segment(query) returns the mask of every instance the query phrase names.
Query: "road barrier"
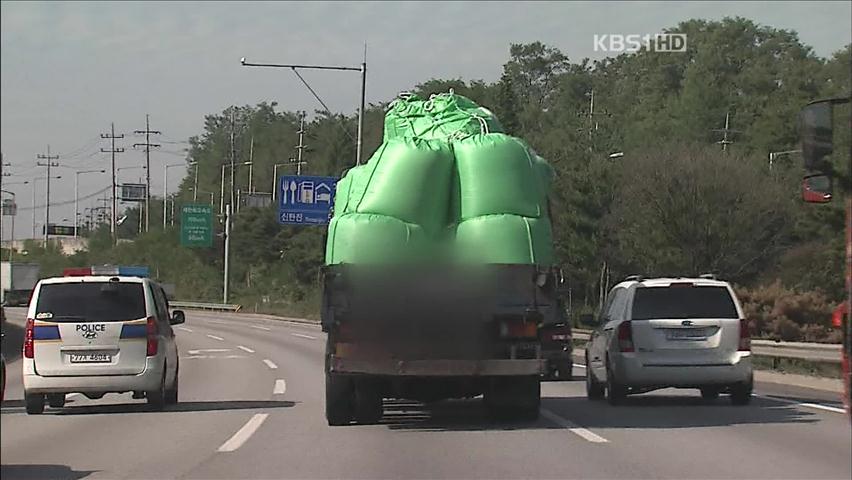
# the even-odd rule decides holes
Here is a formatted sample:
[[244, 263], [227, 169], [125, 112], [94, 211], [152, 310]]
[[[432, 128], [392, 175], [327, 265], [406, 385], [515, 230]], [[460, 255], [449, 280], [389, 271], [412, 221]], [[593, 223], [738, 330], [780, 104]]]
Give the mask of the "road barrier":
[[241, 305], [237, 304], [222, 304], [199, 302], [171, 301], [173, 302], [169, 302], [169, 306], [173, 308], [192, 309], [216, 311], [224, 311], [237, 312], [241, 310]]

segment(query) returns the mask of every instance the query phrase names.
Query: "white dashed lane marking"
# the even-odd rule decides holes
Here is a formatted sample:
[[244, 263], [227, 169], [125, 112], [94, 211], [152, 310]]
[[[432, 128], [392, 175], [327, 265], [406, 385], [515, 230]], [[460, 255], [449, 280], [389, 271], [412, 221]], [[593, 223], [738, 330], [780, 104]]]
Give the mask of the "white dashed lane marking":
[[251, 349], [241, 345], [238, 345], [237, 348], [244, 351], [248, 353], [255, 353], [255, 351]]
[[207, 334], [206, 336], [210, 338], [216, 340], [221, 341], [225, 340], [221, 337], [215, 336], [216, 335]]
[[277, 379], [274, 386], [273, 394], [284, 394], [286, 391], [286, 383], [284, 379]]
[[292, 336], [302, 338], [314, 340], [318, 338], [313, 336], [297, 333], [291, 333]]
[[271, 369], [276, 369], [278, 368], [277, 365], [270, 360], [266, 359], [264, 359], [263, 362]]
[[271, 329], [267, 327], [265, 327], [254, 325], [250, 325], [250, 327], [261, 330], [267, 331], [271, 331]]
[[183, 327], [177, 327], [177, 329], [187, 332], [191, 333], [194, 331], [189, 328]]
[[844, 409], [830, 406], [812, 403], [804, 403], [785, 399], [776, 397], [757, 394], [753, 394], [754, 397], [760, 398], [772, 401], [794, 405], [802, 407], [815, 409], [822, 410], [830, 412], [843, 414], [845, 413]]
[[564, 427], [576, 435], [592, 443], [608, 443], [608, 440], [586, 429], [579, 426], [547, 409], [541, 409], [541, 415], [560, 426]]

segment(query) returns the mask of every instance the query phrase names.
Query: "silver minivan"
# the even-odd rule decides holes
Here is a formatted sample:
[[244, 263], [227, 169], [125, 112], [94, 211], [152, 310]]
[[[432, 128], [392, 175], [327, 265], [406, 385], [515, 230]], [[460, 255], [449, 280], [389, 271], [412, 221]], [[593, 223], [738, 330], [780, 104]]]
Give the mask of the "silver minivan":
[[178, 401], [179, 365], [177, 347], [172, 326], [184, 322], [184, 313], [176, 310], [170, 315], [165, 292], [159, 284], [147, 278], [135, 276], [72, 275], [64, 277], [44, 279], [37, 284], [28, 310], [23, 351], [23, 380], [27, 414], [42, 414], [46, 401], [52, 408], [64, 407], [66, 393], [80, 393], [91, 399], [101, 398], [106, 393], [134, 392], [134, 398], [144, 398], [156, 409]]
[[753, 385], [750, 334], [740, 303], [730, 285], [711, 276], [696, 278], [661, 278], [651, 279], [631, 278], [615, 286], [610, 292], [597, 327], [590, 337], [586, 352], [586, 379], [587, 395], [591, 399], [607, 398], [611, 404], [619, 404], [626, 395], [670, 387], [700, 389], [702, 397], [709, 400], [717, 398], [720, 393], [729, 393], [733, 404], [741, 405], [750, 402]]

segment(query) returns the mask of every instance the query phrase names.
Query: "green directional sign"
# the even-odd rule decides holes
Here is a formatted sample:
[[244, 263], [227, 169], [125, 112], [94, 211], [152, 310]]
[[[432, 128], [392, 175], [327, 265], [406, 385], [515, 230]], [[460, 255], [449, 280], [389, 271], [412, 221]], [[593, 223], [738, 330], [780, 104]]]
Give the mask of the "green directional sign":
[[212, 208], [209, 204], [188, 204], [181, 207], [181, 245], [187, 247], [197, 247], [208, 248], [212, 246], [213, 233]]

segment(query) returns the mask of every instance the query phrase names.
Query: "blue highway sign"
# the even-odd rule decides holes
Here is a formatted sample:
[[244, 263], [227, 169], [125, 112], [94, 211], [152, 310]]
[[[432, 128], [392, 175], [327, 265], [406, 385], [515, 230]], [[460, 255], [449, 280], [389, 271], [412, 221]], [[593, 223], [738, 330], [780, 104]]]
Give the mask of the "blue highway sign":
[[308, 225], [321, 225], [329, 223], [335, 196], [337, 178], [333, 177], [305, 176], [295, 176], [289, 175], [280, 177], [278, 182], [279, 210], [279, 224]]

